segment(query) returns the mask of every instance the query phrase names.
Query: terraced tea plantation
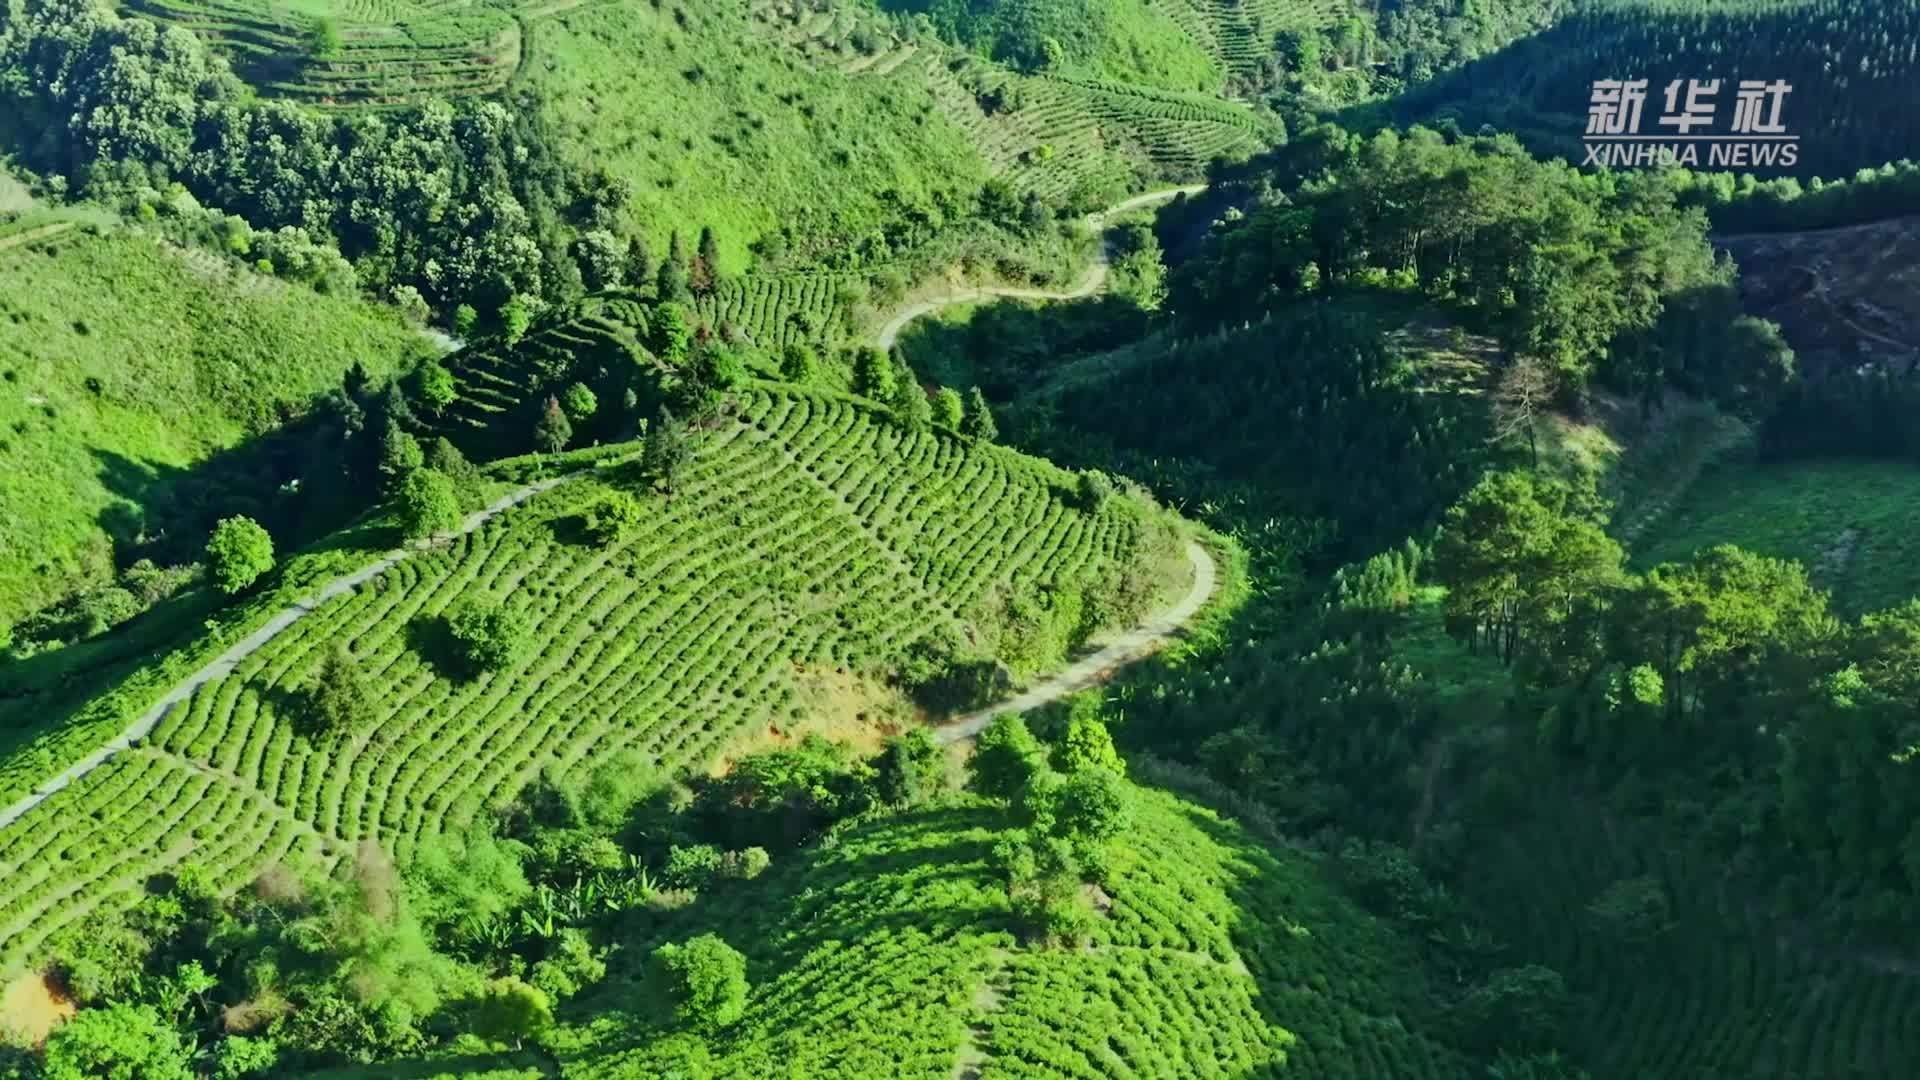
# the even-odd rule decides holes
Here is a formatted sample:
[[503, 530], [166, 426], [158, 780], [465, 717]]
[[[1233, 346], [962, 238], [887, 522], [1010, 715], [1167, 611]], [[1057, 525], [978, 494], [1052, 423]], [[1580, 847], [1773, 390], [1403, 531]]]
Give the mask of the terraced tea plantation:
[[[1015, 74], [938, 43], [900, 40], [852, 5], [817, 6], [788, 0], [755, 5], [756, 19], [815, 62], [854, 75], [886, 76], [920, 82], [930, 88], [943, 113], [962, 129], [999, 174], [1022, 190], [1062, 199], [1083, 191], [1112, 191], [1198, 177], [1214, 157], [1250, 154], [1280, 136], [1274, 119], [1212, 96], [1109, 81]], [[1204, 5], [1226, 25], [1250, 27], [1275, 16], [1241, 16], [1237, 5]], [[971, 86], [1006, 85], [1000, 104], [988, 113]], [[1166, 6], [1187, 12], [1212, 42], [1212, 18], [1180, 2]]]
[[[1559, 813], [1510, 831], [1505, 847], [1491, 854], [1479, 879], [1489, 891], [1489, 909], [1509, 918], [1515, 940], [1567, 974], [1589, 1003], [1576, 1048], [1598, 1077], [1738, 1076], [1869, 1077], [1905, 1075], [1920, 1052], [1920, 982], [1895, 954], [1835, 947], [1816, 939], [1817, 930], [1769, 916], [1766, 898], [1745, 894], [1721, 895], [1723, 866], [1664, 849], [1620, 820], [1594, 821], [1591, 806], [1568, 801]], [[1587, 907], [1618, 881], [1650, 880], [1671, 902], [1670, 924], [1656, 940], [1627, 948], [1598, 931]]]
[[[185, 28], [213, 43], [229, 60], [235, 71], [268, 93], [330, 105], [402, 105], [434, 98], [487, 94], [503, 88], [521, 62], [521, 32], [510, 5], [484, 4], [466, 0], [298, 0], [294, 3], [268, 3], [263, 0], [125, 0], [130, 11]], [[530, 17], [544, 10], [538, 3], [524, 5]]]
[[1242, 74], [1255, 70], [1268, 58], [1275, 35], [1286, 29], [1327, 27], [1356, 14], [1356, 7], [1347, 0], [1152, 0], [1153, 6], [1166, 12], [1188, 36], [1219, 57], [1231, 73]]
[[[1438, 1014], [1411, 961], [1411, 945], [1340, 897], [1310, 860], [1261, 848], [1236, 825], [1161, 792], [1127, 788], [1136, 826], [1118, 842], [1108, 887], [1111, 903], [1085, 950], [1043, 950], [1020, 944], [1005, 928], [1007, 898], [989, 865], [989, 851], [1008, 823], [1006, 810], [969, 802], [877, 820], [845, 832], [834, 845], [810, 848], [751, 888], [720, 894], [646, 929], [663, 941], [712, 930], [746, 953], [754, 988], [742, 1021], [710, 1042], [714, 1077], [795, 1076], [1053, 1078], [1297, 1075], [1330, 1078], [1405, 1076], [1447, 1080], [1476, 1075], [1433, 1036]], [[587, 1080], [668, 1074], [671, 1041], [627, 1022], [641, 987], [611, 978], [603, 993], [581, 1004], [582, 1025], [556, 1039], [565, 1076]]]
[[[1092, 514], [1065, 500], [1071, 476], [1037, 459], [931, 432], [905, 433], [857, 399], [768, 388], [743, 393], [738, 413], [705, 433], [674, 495], [644, 495], [647, 518], [621, 540], [602, 547], [581, 537], [581, 516], [630, 478], [618, 466], [558, 487], [442, 548], [409, 559], [300, 620], [170, 712], [147, 741], [56, 795], [0, 835], [0, 961], [21, 960], [53, 933], [101, 906], [130, 903], [144, 879], [190, 857], [235, 885], [294, 849], [335, 857], [376, 836], [404, 863], [420, 838], [470, 824], [544, 768], [566, 774], [617, 750], [637, 749], [666, 769], [703, 768], [736, 739], [808, 720], [800, 680], [813, 670], [885, 675], [910, 645], [934, 632], [991, 642], [993, 602], [1128, 563], [1172, 544], [1155, 512], [1116, 498]], [[533, 645], [506, 667], [471, 679], [442, 670], [437, 642], [448, 609], [470, 598], [492, 598], [525, 615]], [[324, 658], [348, 647], [376, 705], [362, 726], [315, 738], [302, 733], [309, 685]]]

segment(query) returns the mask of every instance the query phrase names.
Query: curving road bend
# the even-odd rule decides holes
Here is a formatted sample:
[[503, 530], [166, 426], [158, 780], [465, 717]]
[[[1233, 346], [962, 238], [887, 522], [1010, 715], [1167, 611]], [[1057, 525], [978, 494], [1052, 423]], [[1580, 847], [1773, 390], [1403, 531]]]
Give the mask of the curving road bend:
[[[1093, 264], [1078, 283], [1066, 291], [1051, 291], [993, 286], [967, 288], [912, 304], [898, 312], [882, 327], [876, 338], [876, 345], [884, 351], [892, 348], [901, 332], [913, 321], [947, 307], [993, 298], [1057, 301], [1080, 299], [1093, 295], [1104, 285], [1111, 265], [1103, 243]], [[1207, 185], [1191, 185], [1156, 191], [1136, 196], [1087, 217], [1087, 226], [1097, 231], [1111, 218], [1139, 208], [1169, 201], [1183, 194], [1192, 195], [1206, 190]]]
[[934, 738], [943, 744], [975, 736], [998, 714], [1031, 710], [1106, 681], [1119, 669], [1152, 653], [1179, 632], [1205, 604], [1216, 588], [1217, 576], [1215, 560], [1198, 544], [1188, 540], [1186, 553], [1195, 573], [1189, 591], [1176, 604], [1149, 621], [1111, 640], [1108, 644], [1012, 698], [962, 716], [934, 729]]

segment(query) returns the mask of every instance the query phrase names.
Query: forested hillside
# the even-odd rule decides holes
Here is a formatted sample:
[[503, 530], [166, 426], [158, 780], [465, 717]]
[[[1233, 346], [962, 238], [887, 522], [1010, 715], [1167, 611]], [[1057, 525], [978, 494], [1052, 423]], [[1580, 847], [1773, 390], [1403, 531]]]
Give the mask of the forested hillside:
[[1869, 4], [1816, 0], [1603, 0], [1576, 6], [1550, 28], [1414, 89], [1392, 106], [1401, 120], [1452, 121], [1468, 132], [1487, 126], [1515, 133], [1537, 152], [1580, 161], [1592, 88], [1595, 80], [1649, 79], [1650, 85], [1641, 130], [1649, 135], [1676, 131], [1659, 125], [1666, 86], [1673, 80], [1720, 80], [1718, 134], [1731, 130], [1735, 85], [1741, 81], [1784, 82], [1793, 87], [1782, 109], [1782, 122], [1798, 140], [1798, 163], [1789, 172], [1832, 179], [1920, 153], [1920, 131], [1910, 107], [1912, 88], [1920, 79], [1914, 43], [1920, 32], [1920, 6], [1909, 0], [1878, 0]]
[[[1904, 572], [1912, 450], [1892, 412], [1914, 392], [1906, 366], [1803, 375], [1777, 327], [1741, 313], [1733, 267], [1718, 261], [1685, 175], [1596, 175], [1531, 160], [1506, 139], [1453, 142], [1420, 131], [1365, 139], [1314, 131], [1228, 182], [1241, 202], [1169, 276], [1163, 307], [1116, 349], [1064, 312], [1033, 312], [1029, 337], [1090, 343], [1101, 352], [1045, 354], [1038, 369], [995, 369], [1011, 437], [1069, 463], [1118, 462], [1244, 542], [1261, 588], [1229, 632], [1241, 646], [1125, 674], [1109, 697], [1121, 746], [1180, 757], [1330, 850], [1407, 859], [1401, 886], [1378, 910], [1432, 934], [1438, 964], [1485, 972], [1494, 964], [1539, 964], [1538, 1000], [1566, 992], [1592, 1009], [1548, 1039], [1593, 1076], [1740, 1074], [1759, 1068], [1830, 1077], [1905, 1070], [1920, 1049], [1896, 1034], [1918, 1006], [1898, 916], [1914, 895], [1911, 761], [1920, 723], [1912, 708], [1913, 580]], [[1853, 1024], [1756, 1025], [1756, 1012], [1808, 1017], [1830, 1007], [1873, 1017]], [[1176, 206], [1161, 233], [1178, 238], [1191, 216]]]

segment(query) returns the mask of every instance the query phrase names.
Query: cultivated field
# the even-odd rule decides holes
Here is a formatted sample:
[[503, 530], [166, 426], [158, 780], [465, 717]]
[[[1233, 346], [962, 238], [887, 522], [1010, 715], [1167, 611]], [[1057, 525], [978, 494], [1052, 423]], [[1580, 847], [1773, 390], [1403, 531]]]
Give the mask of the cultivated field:
[[1890, 608], [1920, 594], [1920, 466], [1902, 462], [1825, 461], [1760, 464], [1735, 457], [1707, 468], [1636, 549], [1636, 564], [1684, 560], [1699, 549], [1727, 542], [1760, 554], [1797, 560], [1807, 567], [1816, 585], [1832, 591], [1837, 609], [1848, 614]]
[[[1661, 1077], [1778, 1076], [1828, 1079], [1903, 1076], [1920, 1051], [1920, 981], [1894, 959], [1818, 937], [1794, 921], [1772, 917], [1765, 896], [1722, 894], [1725, 867], [1692, 861], [1661, 834], [1637, 832], [1629, 820], [1608, 817], [1597, 805], [1567, 801], [1505, 831], [1504, 841], [1469, 878], [1480, 890], [1489, 914], [1501, 919], [1510, 939], [1567, 974], [1570, 988], [1583, 994], [1583, 1018], [1568, 1029], [1580, 1037], [1573, 1047], [1598, 1080]], [[1616, 881], [1643, 877], [1656, 881], [1673, 906], [1672, 924], [1657, 941], [1642, 947], [1624, 947], [1598, 931], [1586, 908]]]
[[[1084, 951], [1023, 948], [1005, 929], [1007, 898], [987, 859], [1009, 818], [1003, 809], [966, 803], [873, 821], [842, 833], [836, 844], [808, 849], [750, 888], [718, 894], [642, 933], [666, 941], [712, 929], [746, 952], [755, 988], [744, 1020], [711, 1043], [714, 1076], [1002, 1077], [1261, 1076], [1295, 1072], [1325, 1078], [1408, 1076], [1445, 1080], [1468, 1077], [1467, 1065], [1431, 1039], [1436, 1013], [1408, 944], [1331, 889], [1320, 866], [1291, 852], [1270, 852], [1234, 823], [1158, 791], [1130, 789], [1136, 826], [1118, 841], [1105, 897], [1111, 902]], [[581, 1025], [560, 1039], [564, 1075], [585, 1080], [643, 1075], [667, 1065], [672, 1044], [623, 1022], [639, 988], [612, 979], [603, 993], [581, 1003]]]
[[[521, 28], [515, 12], [529, 18], [552, 6], [551, 0], [533, 0], [518, 6], [459, 0], [155, 0], [125, 0], [128, 11], [188, 29], [215, 45], [238, 73], [268, 93], [328, 106], [391, 106], [495, 92], [505, 85], [521, 61]], [[322, 44], [328, 30], [337, 41]]]
[[[408, 560], [299, 621], [171, 712], [147, 740], [42, 804], [0, 835], [0, 957], [16, 961], [92, 909], [131, 902], [143, 880], [187, 859], [206, 864], [233, 885], [295, 851], [336, 858], [362, 838], [378, 838], [404, 862], [419, 838], [471, 824], [543, 768], [564, 774], [620, 749], [639, 750], [666, 769], [705, 767], [732, 742], [809, 720], [801, 683], [809, 672], [886, 672], [914, 642], [943, 631], [993, 647], [1007, 631], [993, 619], [1002, 602], [1159, 552], [1157, 525], [1132, 501], [1117, 498], [1092, 515], [1067, 501], [1068, 475], [1038, 460], [932, 433], [906, 434], [852, 398], [770, 389], [748, 393], [740, 413], [704, 437], [677, 493], [647, 498], [649, 518], [624, 541], [602, 548], [580, 538], [578, 519], [621, 480], [618, 471], [564, 485], [437, 551]], [[441, 615], [458, 600], [493, 597], [525, 613], [537, 645], [506, 669], [467, 680], [442, 670], [436, 645]], [[344, 645], [372, 686], [377, 715], [362, 728], [316, 739], [300, 734], [305, 687], [323, 657]]]

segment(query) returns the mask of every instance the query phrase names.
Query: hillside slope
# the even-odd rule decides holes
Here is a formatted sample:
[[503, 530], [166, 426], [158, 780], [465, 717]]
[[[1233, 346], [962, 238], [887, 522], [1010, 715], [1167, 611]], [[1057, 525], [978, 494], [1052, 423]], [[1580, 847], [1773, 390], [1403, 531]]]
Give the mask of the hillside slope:
[[[778, 736], [833, 716], [815, 704], [823, 684], [850, 672], [876, 681], [897, 673], [911, 648], [936, 657], [1001, 656], [1018, 672], [1056, 663], [1100, 611], [1130, 619], [1091, 598], [1181, 591], [1184, 560], [1163, 516], [1130, 499], [1112, 499], [1091, 514], [1067, 498], [1069, 474], [1029, 457], [931, 432], [906, 434], [856, 399], [769, 389], [746, 392], [739, 410], [704, 434], [673, 495], [647, 495], [643, 522], [605, 547], [586, 539], [581, 517], [633, 479], [617, 468], [552, 490], [447, 547], [406, 561], [303, 619], [169, 713], [149, 739], [0, 832], [0, 952], [16, 961], [51, 934], [101, 906], [130, 903], [144, 879], [190, 857], [234, 885], [298, 848], [332, 861], [362, 838], [378, 838], [404, 861], [420, 838], [470, 824], [543, 769], [562, 775], [618, 749], [639, 750], [666, 771], [706, 768], [732, 743]], [[525, 617], [529, 647], [502, 669], [472, 678], [446, 659], [444, 615], [474, 597], [498, 601]], [[358, 729], [312, 736], [308, 685], [323, 659], [344, 647], [377, 706]]]
[[431, 349], [394, 315], [354, 299], [325, 296], [250, 274], [235, 274], [211, 256], [192, 255], [133, 234], [66, 228], [15, 244], [0, 244], [0, 370], [0, 454], [8, 464], [0, 474], [0, 627], [82, 588], [111, 580], [117, 556], [149, 555], [164, 563], [197, 560], [206, 525], [200, 505], [224, 484], [249, 498], [247, 461], [239, 461], [217, 476], [208, 460], [263, 434], [333, 387], [355, 361], [378, 376]]
[[[1421, 1077], [1430, 1080], [1474, 1075], [1439, 1036], [1441, 1015], [1412, 943], [1356, 908], [1329, 881], [1326, 866], [1296, 851], [1270, 851], [1234, 823], [1162, 792], [1130, 787], [1134, 826], [1115, 846], [1106, 894], [1112, 903], [1084, 950], [1037, 949], [1015, 938], [1006, 892], [989, 863], [992, 845], [1010, 824], [1007, 810], [971, 801], [860, 823], [787, 861], [753, 885], [715, 894], [678, 915], [631, 925], [624, 955], [642, 957], [654, 945], [712, 930], [746, 953], [753, 990], [744, 1019], [706, 1044], [713, 1076], [1014, 1077], [1212, 1076]], [[645, 992], [628, 969], [562, 1018], [569, 1026], [555, 1041], [565, 1077], [591, 1080], [668, 1075], [685, 1039], [667, 1041], [635, 1009]]]
[[1699, 129], [1724, 136], [1732, 131], [1736, 83], [1744, 79], [1791, 84], [1780, 120], [1798, 141], [1798, 164], [1786, 172], [1836, 178], [1920, 151], [1920, 127], [1909, 104], [1919, 70], [1910, 45], [1920, 24], [1920, 4], [1907, 0], [1862, 4], [1823, 0], [1603, 0], [1583, 6], [1550, 28], [1411, 90], [1396, 108], [1402, 121], [1450, 116], [1469, 132], [1486, 123], [1515, 132], [1535, 150], [1580, 161], [1593, 82], [1608, 79], [1650, 79], [1640, 132], [1671, 135], [1677, 128], [1660, 126], [1665, 89], [1671, 80], [1721, 80], [1714, 127]]

